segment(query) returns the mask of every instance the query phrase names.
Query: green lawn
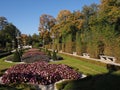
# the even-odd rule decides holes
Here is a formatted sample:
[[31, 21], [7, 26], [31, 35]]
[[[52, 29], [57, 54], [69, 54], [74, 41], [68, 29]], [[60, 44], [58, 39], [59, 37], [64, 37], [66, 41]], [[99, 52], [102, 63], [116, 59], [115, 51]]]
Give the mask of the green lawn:
[[4, 61], [6, 57], [5, 58], [1, 58], [0, 61], [0, 70], [6, 69], [16, 64], [14, 63], [9, 63]]
[[86, 78], [78, 80], [65, 81], [61, 83], [57, 84], [57, 86], [58, 90], [120, 90], [120, 85], [119, 87], [120, 81], [120, 71], [116, 71], [112, 72], [109, 73], [104, 64], [102, 66], [101, 64], [99, 65], [100, 62], [97, 62], [97, 64], [92, 63], [85, 59], [81, 58], [77, 58], [70, 56], [61, 54], [59, 55], [63, 56], [64, 60], [56, 62], [52, 62], [55, 63], [60, 64], [58, 63], [67, 64], [67, 65], [80, 69], [78, 70], [84, 73], [84, 74], [88, 74], [93, 76], [89, 76]]
[[60, 64], [65, 64], [78, 69], [79, 71], [85, 74], [94, 75], [98, 74], [107, 73], [108, 71], [105, 66], [96, 65], [93, 63], [87, 62], [83, 60], [87, 60], [86, 59], [80, 58], [76, 58], [72, 56], [66, 56], [68, 55], [59, 54], [65, 59], [60, 61], [54, 62], [51, 63]]
[[[53, 62], [50, 63], [59, 64], [65, 64], [70, 66], [85, 74], [89, 75], [93, 75], [91, 76], [90, 76], [84, 79], [79, 80], [75, 80], [74, 82], [74, 80], [67, 82], [58, 84], [57, 87], [61, 88], [57, 90], [120, 90], [119, 84], [120, 82], [120, 71], [109, 73], [108, 72], [108, 71], [105, 66], [107, 65], [103, 64], [102, 64], [99, 62], [95, 63], [97, 62], [90, 61], [86, 59], [80, 58], [78, 58], [71, 56], [60, 54], [64, 59], [64, 60]], [[0, 59], [0, 73], [3, 73], [5, 69], [6, 69], [16, 64], [17, 63], [12, 63], [4, 62], [5, 58], [1, 58], [3, 59]], [[21, 88], [22, 86], [26, 90], [29, 86], [27, 87], [25, 83], [25, 85], [20, 84], [20, 86], [12, 85], [8, 86], [4, 85], [0, 85], [0, 90], [4, 90], [3, 89], [7, 90], [9, 88], [11, 90], [16, 90], [20, 87]], [[34, 90], [34, 86], [33, 88], [32, 86], [33, 89], [27, 89], [30, 90]], [[20, 89], [19, 90], [24, 90], [24, 89]]]
[[7, 58], [5, 57], [6, 58], [1, 58], [0, 61], [0, 77], [5, 71], [5, 70], [16, 64], [17, 63], [10, 63], [3, 61]]

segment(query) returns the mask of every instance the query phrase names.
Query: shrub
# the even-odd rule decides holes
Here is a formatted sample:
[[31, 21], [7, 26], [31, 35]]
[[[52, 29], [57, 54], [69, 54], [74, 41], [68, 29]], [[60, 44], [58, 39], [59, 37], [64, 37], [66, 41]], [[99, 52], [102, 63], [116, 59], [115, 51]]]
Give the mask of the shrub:
[[16, 62], [20, 62], [21, 60], [20, 54], [18, 50], [16, 50], [15, 54], [14, 52], [14, 57], [13, 61]]
[[52, 55], [53, 60], [57, 60], [57, 55], [54, 49], [53, 51], [53, 57]]
[[51, 59], [52, 55], [51, 54], [51, 50], [50, 52], [47, 48], [46, 51], [46, 52], [50, 59]]

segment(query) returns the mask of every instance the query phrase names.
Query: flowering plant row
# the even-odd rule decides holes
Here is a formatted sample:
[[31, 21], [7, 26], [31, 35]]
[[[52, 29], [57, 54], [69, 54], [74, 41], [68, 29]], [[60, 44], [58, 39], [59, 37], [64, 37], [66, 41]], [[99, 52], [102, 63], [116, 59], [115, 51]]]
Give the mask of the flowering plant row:
[[4, 84], [15, 83], [24, 83], [22, 82], [26, 83], [27, 82], [33, 84], [37, 84], [48, 85], [56, 82], [63, 79], [76, 79], [74, 80], [80, 79], [81, 75], [80, 73], [75, 71], [75, 70], [70, 67], [66, 65], [61, 64], [55, 65], [57, 64], [50, 64], [44, 61], [41, 61], [37, 62], [29, 64], [19, 64], [14, 66], [7, 70], [5, 74], [2, 76], [2, 80]]
[[37, 61], [49, 61], [49, 57], [43, 52], [42, 52], [37, 49], [31, 49], [29, 50], [22, 55], [22, 61], [24, 62], [31, 63]]

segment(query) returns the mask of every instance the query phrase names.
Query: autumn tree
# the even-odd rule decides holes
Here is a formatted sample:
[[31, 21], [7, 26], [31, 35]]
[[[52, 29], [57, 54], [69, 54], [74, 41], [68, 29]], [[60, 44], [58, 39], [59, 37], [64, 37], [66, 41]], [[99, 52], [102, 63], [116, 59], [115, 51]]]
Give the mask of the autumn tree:
[[69, 10], [61, 10], [58, 15], [57, 17], [57, 21], [58, 23], [65, 22], [66, 21], [68, 17], [71, 13]]
[[56, 20], [53, 16], [45, 14], [44, 14], [40, 16], [40, 24], [39, 24], [40, 38], [41, 38], [43, 39], [43, 43], [44, 41], [46, 45], [47, 44], [51, 41], [50, 36], [50, 32], [52, 27], [56, 24]]
[[53, 16], [45, 14], [44, 14], [40, 16], [40, 22], [39, 27], [39, 31], [43, 31], [48, 30], [49, 32], [51, 28], [55, 25], [56, 21], [56, 20]]
[[100, 9], [98, 15], [99, 13], [98, 22], [99, 28], [101, 25], [101, 29], [100, 32], [101, 30], [103, 40], [101, 41], [103, 41], [105, 45], [105, 49], [104, 54], [112, 56], [115, 56], [119, 61], [120, 59], [120, 54], [119, 49], [120, 51], [119, 43], [120, 43], [119, 39], [120, 29], [120, 9], [119, 11], [120, 7], [119, 8], [120, 3], [119, 0], [101, 0]]
[[62, 46], [66, 49], [62, 49], [71, 53], [73, 52], [71, 51], [75, 51], [75, 47], [73, 47], [77, 44], [75, 44], [76, 40], [76, 32], [80, 30], [83, 25], [84, 20], [82, 19], [84, 18], [83, 13], [82, 15], [80, 11], [75, 11], [71, 13], [70, 11], [66, 10], [62, 10], [58, 15], [57, 20], [59, 20], [59, 23], [58, 23], [61, 27], [59, 30], [60, 34], [61, 33], [63, 45]]
[[24, 45], [28, 44], [27, 43], [28, 36], [25, 34], [21, 34], [21, 38], [23, 46]]
[[[101, 0], [101, 4], [97, 5], [98, 4], [92, 4], [88, 6], [85, 5], [80, 13], [80, 11], [74, 11], [72, 12], [68, 10], [61, 10], [58, 15], [56, 19], [57, 20], [56, 22], [50, 30], [51, 30], [50, 33], [46, 32], [41, 32], [41, 36], [43, 37], [54, 34], [55, 38], [55, 40], [54, 40], [56, 45], [61, 43], [62, 45], [62, 51], [66, 52], [71, 53], [74, 51], [76, 51], [78, 55], [82, 55], [84, 53], [89, 53], [90, 55], [90, 57], [99, 58], [99, 55], [104, 55], [113, 56], [117, 58], [117, 62], [120, 62], [120, 9], [120, 4], [119, 0]], [[76, 50], [73, 50], [73, 41], [76, 48]], [[40, 29], [42, 30], [46, 30], [45, 29], [41, 27]], [[49, 26], [43, 25], [43, 27], [47, 27]]]

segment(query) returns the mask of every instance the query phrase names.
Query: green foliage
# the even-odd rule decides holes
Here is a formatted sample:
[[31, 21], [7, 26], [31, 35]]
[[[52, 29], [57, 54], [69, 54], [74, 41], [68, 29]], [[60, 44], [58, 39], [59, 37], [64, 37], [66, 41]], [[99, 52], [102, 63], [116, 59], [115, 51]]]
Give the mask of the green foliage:
[[6, 43], [6, 49], [7, 51], [11, 51], [12, 49], [12, 44], [10, 43]]
[[[119, 0], [101, 0], [101, 4], [97, 5], [98, 4], [92, 4], [88, 6], [83, 6], [83, 8], [81, 12], [79, 11], [75, 11], [71, 12], [68, 10], [61, 10], [58, 15], [57, 17], [57, 21], [58, 23], [54, 25], [51, 29], [50, 34], [48, 32], [44, 32], [43, 35], [44, 37], [44, 35], [49, 38], [48, 36], [53, 33], [55, 34], [55, 40], [60, 39], [60, 42], [56, 41], [55, 41], [54, 45], [54, 49], [57, 49], [59, 43], [62, 43], [61, 50], [64, 52], [71, 53], [74, 51], [76, 51], [78, 55], [82, 55], [84, 53], [89, 53], [90, 57], [97, 58], [99, 58], [99, 55], [103, 54], [106, 55], [110, 56], [114, 56], [117, 60], [116, 62], [120, 62], [120, 12], [119, 7], [120, 3]], [[48, 41], [52, 42], [51, 41], [46, 39], [46, 42]], [[75, 45], [73, 46], [73, 43], [75, 43]], [[73, 47], [76, 48], [74, 50]], [[49, 43], [45, 43], [48, 44], [50, 44]], [[41, 22], [43, 22], [42, 20]]]
[[45, 51], [48, 56], [51, 57], [52, 55], [51, 54], [51, 50], [50, 52], [47, 48]]
[[66, 44], [65, 51], [65, 52], [69, 53], [73, 53], [72, 48], [73, 44], [72, 46], [72, 35], [70, 34], [69, 33], [66, 37], [66, 41], [65, 46]]
[[16, 50], [16, 52], [14, 52], [14, 56], [13, 59], [14, 57], [13, 62], [20, 62], [21, 60], [21, 51]]
[[53, 58], [53, 60], [57, 60], [57, 53], [54, 49], [53, 52], [52, 60]]
[[39, 48], [40, 44], [37, 42], [33, 42], [32, 45], [34, 48]]
[[0, 30], [0, 37], [1, 39], [0, 40], [1, 48], [7, 48], [5, 49], [10, 50], [11, 49], [13, 44], [12, 41], [13, 39], [15, 41], [15, 45], [17, 43], [16, 39], [17, 33], [15, 32], [20, 32], [13, 24], [9, 23], [7, 25], [6, 24], [2, 30]]

